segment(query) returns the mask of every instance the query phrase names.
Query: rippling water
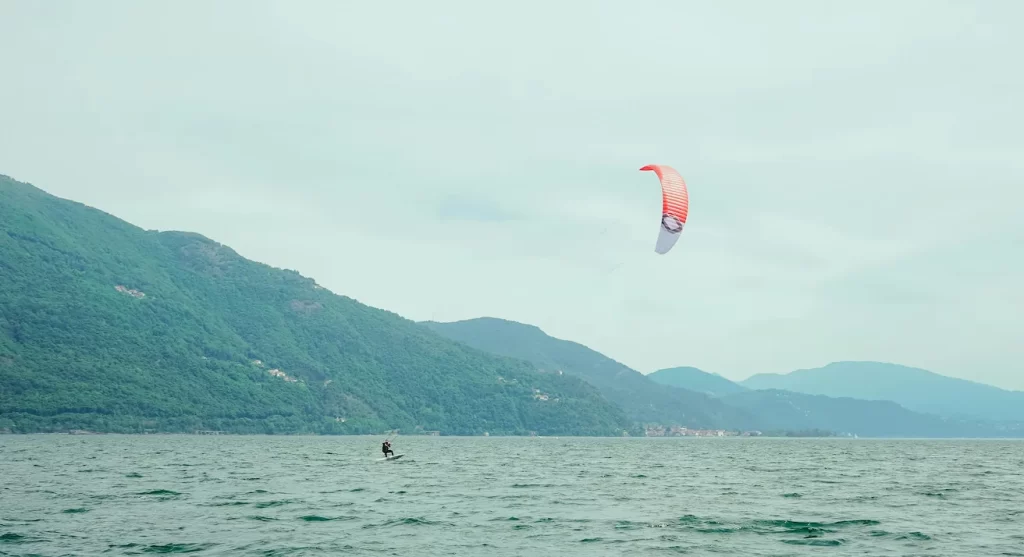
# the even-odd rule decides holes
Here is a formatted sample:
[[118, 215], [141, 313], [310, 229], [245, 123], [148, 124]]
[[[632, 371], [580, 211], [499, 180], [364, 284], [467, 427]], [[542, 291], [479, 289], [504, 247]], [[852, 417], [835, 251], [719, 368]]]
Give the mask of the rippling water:
[[943, 556], [1024, 555], [1024, 441], [934, 441], [718, 439], [448, 438], [398, 437], [393, 448], [405, 458], [381, 463], [378, 437], [106, 436], [0, 436], [0, 555], [121, 555], [167, 553], [226, 555], [600, 555], [742, 554], [747, 555], [930, 555]]

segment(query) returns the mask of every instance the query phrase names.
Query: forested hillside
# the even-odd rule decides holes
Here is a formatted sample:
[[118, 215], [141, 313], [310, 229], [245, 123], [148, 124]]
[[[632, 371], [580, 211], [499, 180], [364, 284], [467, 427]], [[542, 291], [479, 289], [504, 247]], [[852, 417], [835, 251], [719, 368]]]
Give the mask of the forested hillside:
[[480, 318], [450, 323], [427, 322], [425, 326], [468, 345], [494, 354], [528, 360], [542, 369], [579, 377], [596, 386], [606, 398], [622, 407], [630, 418], [640, 423], [686, 426], [696, 428], [719, 428], [736, 429], [753, 428], [757, 423], [754, 417], [745, 410], [728, 405], [708, 395], [685, 389], [659, 384], [635, 370], [581, 344], [551, 337], [535, 326], [494, 318]]
[[0, 176], [0, 430], [43, 431], [77, 428], [104, 431], [194, 431], [369, 433], [395, 428], [456, 434], [621, 434], [631, 422], [594, 388], [578, 378], [536, 371], [532, 364], [480, 352], [440, 336], [404, 318], [332, 293], [297, 273], [246, 260], [227, 247], [194, 233], [146, 231], [93, 208], [55, 197], [24, 183]]

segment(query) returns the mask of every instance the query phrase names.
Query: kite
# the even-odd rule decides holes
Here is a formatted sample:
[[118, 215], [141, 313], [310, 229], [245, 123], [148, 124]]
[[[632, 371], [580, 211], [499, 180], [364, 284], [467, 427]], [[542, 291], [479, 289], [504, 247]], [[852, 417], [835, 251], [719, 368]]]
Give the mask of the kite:
[[661, 223], [655, 249], [658, 254], [666, 254], [675, 245], [685, 225], [688, 213], [688, 193], [685, 182], [679, 173], [672, 167], [665, 165], [646, 165], [639, 170], [644, 171], [652, 171], [656, 173], [662, 186], [662, 198], [663, 202]]

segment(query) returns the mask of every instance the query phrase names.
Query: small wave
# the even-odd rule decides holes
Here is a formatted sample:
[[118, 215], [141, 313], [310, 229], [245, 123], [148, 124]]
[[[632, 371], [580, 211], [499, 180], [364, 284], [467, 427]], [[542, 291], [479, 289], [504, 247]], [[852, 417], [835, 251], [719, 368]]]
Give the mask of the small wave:
[[22, 543], [28, 540], [26, 537], [22, 535], [14, 533], [7, 533], [0, 535], [0, 543]]
[[488, 495], [482, 496], [486, 499], [509, 500], [532, 499], [532, 496], [525, 494], [517, 494], [513, 495], [506, 494], [502, 495]]
[[781, 540], [785, 543], [791, 545], [814, 546], [828, 547], [837, 546], [842, 546], [846, 541], [842, 539], [801, 539], [799, 540]]
[[733, 534], [739, 532], [743, 530], [743, 528], [733, 527], [713, 527], [709, 528], [697, 528], [696, 531], [700, 533], [715, 534]]
[[323, 522], [345, 520], [356, 520], [358, 517], [349, 516], [327, 517], [322, 516], [318, 515], [309, 515], [305, 516], [299, 517], [301, 521], [302, 520], [308, 522]]
[[258, 555], [265, 557], [283, 557], [287, 555], [291, 555], [304, 550], [313, 549], [315, 548], [301, 547], [296, 547], [292, 548], [270, 549], [259, 552]]
[[179, 496], [182, 494], [175, 491], [163, 489], [140, 492], [139, 495], [143, 495], [164, 496]]
[[167, 501], [174, 500], [182, 496], [183, 494], [172, 490], [160, 489], [137, 493], [138, 496], [151, 497], [158, 501]]
[[932, 539], [932, 537], [920, 532], [911, 532], [911, 533], [900, 535], [895, 539], [900, 540], [928, 541]]
[[877, 521], [873, 520], [847, 520], [832, 522], [799, 521], [783, 520], [759, 520], [755, 524], [771, 527], [783, 528], [788, 530], [797, 531], [801, 531], [807, 529], [817, 529], [840, 528], [850, 526], [872, 526], [881, 524]]
[[634, 530], [650, 528], [662, 528], [666, 526], [663, 524], [656, 524], [644, 522], [636, 522], [625, 520], [620, 520], [615, 523], [614, 528], [618, 530]]
[[873, 526], [881, 524], [879, 521], [864, 519], [857, 519], [855, 520], [849, 520], [839, 521], [831, 523], [832, 526], [842, 527], [845, 526]]
[[202, 551], [214, 547], [216, 544], [172, 543], [159, 545], [150, 545], [141, 550], [144, 553], [193, 553]]
[[61, 512], [64, 514], [77, 514], [89, 512], [89, 509], [85, 508], [74, 508], [70, 509], [66, 509]]
[[961, 491], [956, 488], [945, 488], [943, 489], [934, 490], [923, 492], [922, 495], [929, 497], [944, 498]]
[[[412, 517], [408, 518], [389, 520], [379, 526], [391, 527], [394, 526], [421, 526], [438, 525], [442, 523], [433, 521], [424, 518]], [[372, 525], [368, 525], [363, 528], [370, 528], [375, 527]]]
[[783, 533], [788, 534], [802, 534], [809, 538], [815, 538], [823, 536], [823, 535], [836, 532], [836, 530], [815, 526], [811, 526], [796, 526], [786, 527]]
[[278, 501], [273, 501], [258, 503], [254, 507], [260, 509], [271, 508], [286, 505], [294, 502], [290, 500], [276, 500]]
[[795, 493], [787, 493], [782, 495], [782, 497], [787, 498], [802, 498], [803, 496], [802, 494], [793, 492]]
[[695, 515], [689, 514], [681, 517], [677, 520], [681, 524], [694, 524], [702, 522], [702, 519]]

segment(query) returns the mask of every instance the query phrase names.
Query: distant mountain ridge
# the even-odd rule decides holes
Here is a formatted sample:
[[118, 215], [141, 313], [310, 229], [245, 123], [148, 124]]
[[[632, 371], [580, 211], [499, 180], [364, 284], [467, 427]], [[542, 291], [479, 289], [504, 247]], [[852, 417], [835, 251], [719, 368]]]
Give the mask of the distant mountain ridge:
[[649, 375], [654, 380], [711, 394], [728, 404], [744, 409], [757, 416], [759, 425], [762, 429], [791, 431], [810, 430], [821, 430], [856, 434], [862, 436], [880, 437], [921, 436], [926, 437], [973, 436], [988, 437], [1001, 435], [1007, 431], [966, 420], [960, 420], [915, 412], [890, 401], [875, 401], [807, 394], [777, 389], [753, 390], [733, 382], [721, 376], [690, 367], [683, 367], [657, 371]]
[[[708, 416], [706, 408], [715, 408], [713, 416], [740, 416], [743, 427], [770, 430], [823, 430], [867, 436], [909, 436], [932, 437], [967, 436], [991, 437], [1008, 433], [997, 428], [968, 420], [957, 420], [914, 412], [895, 403], [820, 396], [777, 390], [752, 390], [722, 377], [693, 368], [674, 368], [653, 373], [639, 381], [639, 373], [586, 347], [573, 342], [550, 337], [537, 327], [494, 318], [481, 318], [448, 323], [426, 322], [425, 325], [449, 337], [485, 351], [526, 360], [548, 371], [557, 370], [575, 374], [598, 387], [604, 395], [624, 408], [630, 417], [640, 422], [679, 423], [671, 405], [690, 405], [688, 418], [696, 419], [697, 427], [723, 427]], [[658, 392], [651, 390], [651, 383], [657, 383], [670, 395], [657, 406], [647, 403]], [[680, 393], [687, 393], [686, 400], [674, 400]], [[733, 408], [737, 413], [728, 412], [717, 403]], [[702, 411], [694, 414], [693, 406]]]
[[535, 326], [489, 317], [485, 317], [449, 323], [423, 322], [424, 326], [450, 338], [487, 352], [528, 361], [548, 372], [561, 372], [581, 378], [597, 387], [603, 396], [623, 409], [630, 418], [640, 423], [653, 423], [701, 428], [747, 429], [757, 422], [744, 410], [730, 406], [710, 396], [689, 390], [661, 385], [633, 369], [578, 343], [551, 337]]
[[771, 389], [767, 390], [751, 390], [722, 397], [722, 401], [758, 415], [762, 428], [773, 430], [799, 430], [814, 429], [853, 434], [863, 437], [996, 437], [1021, 434], [992, 424], [969, 420], [960, 420], [911, 411], [891, 401], [873, 401], [842, 397], [829, 397], [822, 395], [811, 395], [782, 390]]
[[652, 380], [661, 384], [687, 389], [717, 397], [744, 392], [748, 390], [747, 388], [716, 374], [710, 373], [697, 368], [687, 366], [659, 370], [646, 375]]
[[[1009, 428], [974, 420], [939, 416], [913, 411], [891, 401], [876, 401], [814, 395], [777, 389], [757, 390], [735, 383], [723, 377], [690, 367], [672, 368], [651, 373], [640, 380], [640, 373], [591, 349], [573, 342], [551, 337], [535, 326], [494, 318], [480, 318], [448, 323], [425, 322], [424, 325], [453, 339], [492, 353], [529, 361], [547, 371], [562, 371], [575, 374], [598, 387], [604, 396], [624, 408], [629, 417], [640, 422], [667, 424], [675, 423], [703, 428], [728, 427], [713, 418], [719, 416], [738, 416], [742, 428], [772, 431], [802, 431], [821, 430], [868, 437], [991, 437], [1024, 435], [1020, 428]], [[679, 412], [685, 413], [689, 421], [679, 421]], [[656, 384], [664, 393], [660, 395], [651, 385]], [[647, 401], [658, 400], [657, 406]]]
[[981, 419], [996, 421], [1024, 421], [1024, 392], [1004, 390], [990, 385], [944, 376], [922, 369], [888, 363], [857, 361], [833, 362], [821, 368], [799, 370], [786, 374], [757, 374], [739, 384], [751, 389], [780, 389], [807, 394], [854, 398], [868, 400], [885, 400], [895, 402], [914, 411], [952, 417]]

